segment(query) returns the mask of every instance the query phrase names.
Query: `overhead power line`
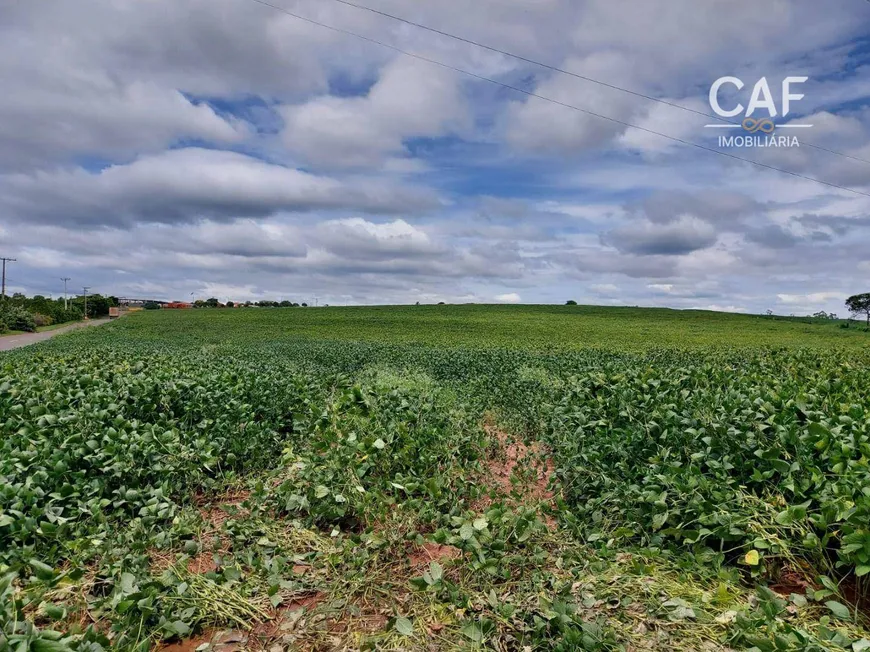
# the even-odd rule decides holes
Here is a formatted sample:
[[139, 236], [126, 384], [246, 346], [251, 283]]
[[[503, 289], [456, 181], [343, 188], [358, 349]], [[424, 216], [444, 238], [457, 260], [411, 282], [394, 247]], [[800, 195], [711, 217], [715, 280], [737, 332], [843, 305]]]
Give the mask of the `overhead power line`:
[[[574, 72], [520, 55], [477, 41], [448, 32], [389, 13], [348, 0], [333, 0], [334, 2], [378, 15], [439, 35], [527, 63], [555, 72], [566, 75], [624, 93], [711, 119], [736, 126], [740, 124], [716, 114], [699, 110], [677, 103]], [[848, 154], [803, 140], [802, 145], [864, 163], [870, 164], [870, 160]]]
[[250, 0], [255, 3], [271, 8], [302, 21], [369, 42], [391, 50], [403, 55], [419, 60], [535, 98], [605, 120], [657, 136], [701, 150], [753, 165], [757, 167], [779, 172], [797, 178], [809, 181], [862, 196], [870, 197], [870, 193], [865, 192], [792, 171], [726, 152], [654, 130], [570, 104], [457, 67], [398, 47], [371, 37], [321, 22], [293, 12], [282, 7], [263, 0]]

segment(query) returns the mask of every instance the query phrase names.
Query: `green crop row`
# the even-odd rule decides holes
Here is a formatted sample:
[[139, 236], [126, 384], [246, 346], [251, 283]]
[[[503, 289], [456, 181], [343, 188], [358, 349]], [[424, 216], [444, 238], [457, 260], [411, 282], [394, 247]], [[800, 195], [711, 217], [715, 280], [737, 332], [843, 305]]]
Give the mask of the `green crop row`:
[[[412, 321], [403, 337], [353, 338], [351, 323], [313, 337], [290, 333], [293, 324], [254, 310], [216, 316], [211, 328], [198, 328], [202, 315], [142, 315], [0, 356], [0, 577], [0, 651], [138, 649], [216, 625], [247, 622], [280, 603], [283, 592], [313, 589], [286, 570], [317, 551], [355, 587], [363, 558], [370, 573], [390, 537], [447, 544], [467, 555], [461, 576], [444, 575], [440, 564], [412, 583], [436, 610], [451, 602], [464, 614], [482, 608], [474, 591], [484, 591], [490, 616], [457, 622], [456, 635], [478, 643], [502, 635], [506, 650], [519, 640], [540, 648], [620, 649], [621, 631], [587, 616], [571, 591], [582, 583], [583, 549], [690, 555], [697, 574], [739, 571], [744, 581], [768, 582], [784, 568], [803, 570], [809, 584], [824, 583], [812, 596], [829, 601], [835, 618], [855, 620], [849, 609], [834, 599], [835, 579], [853, 583], [860, 598], [870, 566], [870, 357], [863, 348], [738, 346], [625, 350], [620, 346], [568, 349], [515, 346], [447, 346], [437, 338], [410, 344]], [[485, 417], [515, 435], [545, 442], [555, 495], [546, 517], [534, 509], [486, 502], [481, 479], [500, 446], [481, 427]], [[860, 639], [828, 628], [827, 620], [808, 629], [782, 625], [786, 604], [768, 592], [762, 599], [773, 611], [724, 621], [720, 642], [775, 641], [777, 635], [806, 642], [804, 649], [831, 649]], [[161, 574], [154, 570], [155, 555], [203, 555], [201, 505], [242, 487], [247, 517], [229, 521], [213, 573], [193, 577], [177, 564]], [[498, 597], [525, 582], [531, 596], [549, 595], [546, 608]], [[101, 625], [78, 630], [71, 625], [74, 609], [84, 610]], [[387, 625], [394, 636], [413, 636], [413, 622], [403, 617]], [[662, 607], [688, 621], [691, 609], [676, 598]], [[65, 591], [86, 582], [85, 596], [73, 605]], [[396, 315], [388, 315], [384, 329], [394, 330]], [[556, 556], [551, 538], [565, 537]], [[719, 589], [724, 606], [731, 590]], [[552, 518], [557, 535], [543, 526]]]

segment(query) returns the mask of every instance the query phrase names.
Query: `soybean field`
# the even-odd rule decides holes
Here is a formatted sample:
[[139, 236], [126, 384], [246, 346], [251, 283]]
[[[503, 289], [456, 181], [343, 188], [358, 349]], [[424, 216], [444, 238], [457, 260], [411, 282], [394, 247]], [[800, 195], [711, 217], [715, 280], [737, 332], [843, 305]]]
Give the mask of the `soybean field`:
[[869, 650], [870, 637], [870, 335], [853, 323], [633, 308], [529, 306], [389, 306], [364, 308], [257, 308], [147, 311], [0, 355], [0, 652], [132, 650], [761, 650]]

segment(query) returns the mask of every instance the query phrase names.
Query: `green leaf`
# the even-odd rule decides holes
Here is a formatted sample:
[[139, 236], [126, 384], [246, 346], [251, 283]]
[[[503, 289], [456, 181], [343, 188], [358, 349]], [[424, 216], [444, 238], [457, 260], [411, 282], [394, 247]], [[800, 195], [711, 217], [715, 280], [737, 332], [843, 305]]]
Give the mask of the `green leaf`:
[[163, 627], [168, 633], [180, 636], [185, 636], [190, 633], [191, 629], [186, 623], [180, 620], [175, 620], [175, 621], [163, 623]]
[[395, 622], [394, 627], [396, 631], [404, 636], [409, 636], [413, 635], [413, 624], [408, 618], [404, 617], [398, 617]]
[[437, 561], [432, 561], [429, 566], [430, 570], [430, 574], [434, 582], [437, 582], [441, 580], [443, 576], [443, 568]]
[[870, 649], [870, 640], [863, 638], [853, 642], [851, 646], [853, 651], [854, 652], [863, 652]]
[[65, 617], [67, 613], [67, 610], [61, 606], [50, 603], [43, 603], [42, 608], [43, 613], [51, 620], [59, 620]]
[[800, 594], [792, 593], [789, 597], [795, 606], [801, 608], [806, 607], [808, 603], [806, 597]]
[[460, 528], [459, 534], [462, 539], [467, 541], [473, 537], [475, 531], [473, 525], [469, 522], [465, 522]]
[[665, 511], [654, 515], [652, 521], [652, 525], [654, 532], [662, 528], [667, 520], [669, 516], [669, 512]]
[[484, 517], [479, 517], [473, 521], [473, 526], [475, 530], [481, 531], [485, 529], [488, 525], [488, 520]]
[[426, 590], [431, 584], [426, 580], [432, 578], [424, 573], [424, 576], [416, 577], [409, 579], [409, 583], [415, 588], [419, 590]]
[[315, 489], [315, 498], [322, 499], [330, 493], [328, 488], [323, 485], [318, 485]]
[[480, 626], [477, 623], [471, 622], [464, 625], [461, 629], [461, 633], [471, 640], [480, 643], [483, 639], [483, 632]]
[[870, 573], [870, 565], [857, 565], [855, 571], [856, 576], [861, 577], [869, 573]]
[[40, 638], [30, 642], [30, 650], [33, 652], [73, 652], [71, 647], [61, 641], [53, 640], [49, 640], [45, 638]]
[[851, 620], [851, 613], [848, 607], [837, 601], [826, 601], [825, 604], [835, 616], [843, 620]]
[[55, 575], [54, 569], [43, 562], [36, 559], [32, 559], [28, 562], [37, 578], [41, 580], [46, 581], [53, 579]]
[[822, 437], [830, 435], [830, 430], [824, 425], [817, 422], [813, 422], [808, 425], [808, 429], [810, 433], [814, 436], [818, 437]]
[[378, 438], [373, 444], [373, 445], [376, 449], [380, 450], [384, 449], [386, 445], [384, 441], [380, 438]]

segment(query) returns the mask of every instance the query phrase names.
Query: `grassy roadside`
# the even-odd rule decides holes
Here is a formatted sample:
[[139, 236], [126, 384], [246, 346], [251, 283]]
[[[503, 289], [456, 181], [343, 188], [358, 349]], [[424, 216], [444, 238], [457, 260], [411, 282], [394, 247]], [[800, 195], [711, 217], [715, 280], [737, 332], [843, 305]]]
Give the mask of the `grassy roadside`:
[[[46, 326], [37, 327], [35, 333], [48, 332], [64, 328], [85, 322], [83, 319], [78, 321], [68, 322]], [[30, 334], [26, 331], [15, 330], [11, 330], [4, 333], [0, 333], [0, 337], [5, 337]]]

